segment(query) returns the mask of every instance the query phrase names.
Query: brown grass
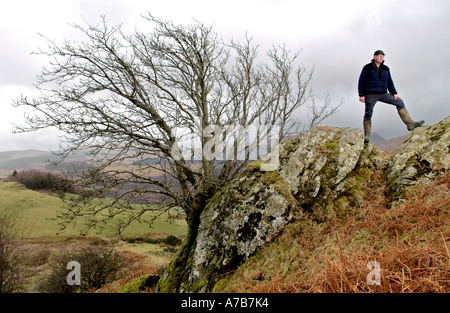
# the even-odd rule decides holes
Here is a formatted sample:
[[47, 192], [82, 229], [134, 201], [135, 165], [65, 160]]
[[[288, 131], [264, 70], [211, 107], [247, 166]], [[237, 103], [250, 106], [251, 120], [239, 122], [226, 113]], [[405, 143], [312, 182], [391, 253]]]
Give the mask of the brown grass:
[[[304, 222], [291, 225], [270, 245], [227, 278], [221, 291], [234, 292], [289, 293], [293, 292], [334, 293], [415, 293], [450, 292], [450, 256], [449, 252], [450, 232], [450, 175], [448, 173], [431, 185], [420, 184], [409, 190], [406, 199], [392, 203], [391, 209], [387, 209], [384, 193], [384, 181], [380, 174], [375, 177], [364, 204], [344, 219], [336, 217], [322, 225]], [[367, 278], [372, 269], [367, 267], [372, 260], [380, 265], [380, 285], [368, 285]]]
[[[125, 285], [131, 281], [142, 277], [146, 275], [159, 275], [158, 268], [156, 265], [149, 265], [139, 264], [131, 269], [127, 270], [127, 274], [123, 277], [117, 281], [110, 283], [95, 291], [97, 293], [116, 293], [120, 291]], [[154, 293], [154, 290], [149, 291]]]

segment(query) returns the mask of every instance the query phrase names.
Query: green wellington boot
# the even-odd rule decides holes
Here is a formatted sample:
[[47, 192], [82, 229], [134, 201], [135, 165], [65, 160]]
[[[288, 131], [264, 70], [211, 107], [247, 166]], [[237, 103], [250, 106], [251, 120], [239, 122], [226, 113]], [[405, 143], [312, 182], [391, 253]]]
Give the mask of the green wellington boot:
[[364, 143], [368, 144], [370, 140], [371, 128], [372, 124], [370, 120], [365, 120], [363, 121], [364, 133], [365, 137], [364, 138]]
[[412, 119], [409, 113], [406, 109], [407, 108], [404, 108], [398, 111], [398, 112], [403, 122], [406, 124], [408, 131], [412, 131], [414, 129], [423, 125], [424, 123], [424, 121], [422, 120], [417, 122], [413, 120]]

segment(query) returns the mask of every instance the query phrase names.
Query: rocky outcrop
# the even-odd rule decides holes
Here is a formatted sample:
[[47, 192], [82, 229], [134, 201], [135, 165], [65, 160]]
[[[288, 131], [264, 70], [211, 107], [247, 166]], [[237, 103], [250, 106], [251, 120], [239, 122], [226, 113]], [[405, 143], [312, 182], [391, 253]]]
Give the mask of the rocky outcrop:
[[[279, 153], [280, 165], [277, 171], [262, 171], [262, 161], [255, 161], [249, 164], [244, 172], [228, 184], [213, 197], [200, 217], [200, 223], [196, 241], [190, 252], [188, 264], [184, 270], [177, 273], [184, 277], [176, 290], [180, 292], [206, 292], [211, 289], [219, 275], [233, 269], [270, 241], [294, 218], [307, 217], [317, 221], [324, 221], [331, 212], [339, 214], [352, 203], [361, 201], [364, 187], [371, 175], [369, 153], [365, 151], [362, 132], [356, 129], [344, 128], [317, 127], [281, 143]], [[174, 271], [166, 271], [159, 284], [160, 290], [164, 290], [164, 286]], [[173, 292], [175, 288], [165, 288]]]
[[441, 175], [450, 168], [450, 157], [449, 153], [450, 143], [450, 116], [435, 125], [415, 129], [393, 157], [389, 160], [386, 177], [387, 181], [386, 195], [392, 199], [401, 196], [408, 187], [420, 183], [428, 183], [434, 180], [436, 176]]
[[386, 192], [393, 196], [399, 196], [406, 187], [420, 180], [432, 179], [441, 170], [449, 169], [449, 117], [439, 124], [414, 130], [410, 137], [391, 160], [387, 161], [380, 157], [377, 150], [372, 145], [364, 146], [362, 130], [347, 128], [317, 127], [287, 140], [280, 145], [279, 154], [280, 163], [277, 170], [263, 171], [263, 161], [254, 161], [247, 166], [246, 170], [215, 194], [202, 213], [195, 242], [189, 248], [188, 252], [184, 246], [179, 253], [188, 254], [187, 263], [178, 264], [176, 258], [168, 267], [158, 284], [158, 290], [162, 292], [210, 292], [221, 275], [231, 271], [277, 236], [287, 224], [296, 219], [308, 219], [317, 223], [325, 222], [331, 215], [344, 216], [364, 201], [366, 188], [375, 172], [385, 171], [389, 183]]

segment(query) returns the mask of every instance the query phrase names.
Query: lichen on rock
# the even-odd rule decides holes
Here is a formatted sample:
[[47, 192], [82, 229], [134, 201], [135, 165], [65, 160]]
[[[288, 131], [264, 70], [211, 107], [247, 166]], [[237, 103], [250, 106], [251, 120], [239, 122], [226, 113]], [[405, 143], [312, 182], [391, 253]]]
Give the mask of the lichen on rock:
[[301, 206], [311, 207], [316, 202], [319, 192], [326, 193], [328, 189], [334, 189], [339, 190], [343, 186], [341, 184], [344, 179], [355, 167], [360, 158], [364, 145], [361, 131], [356, 129], [343, 128], [317, 127], [297, 137], [298, 143], [293, 151], [287, 151], [282, 147], [287, 146], [292, 148], [292, 145], [282, 145], [281, 154], [288, 152], [288, 157], [283, 156], [282, 159], [286, 160], [281, 166], [280, 175], [285, 183]]
[[[362, 132], [356, 129], [344, 128], [317, 127], [287, 140], [279, 146], [281, 163], [277, 171], [261, 171], [261, 161], [251, 162], [243, 173], [228, 184], [213, 197], [200, 217], [200, 223], [195, 245], [189, 258], [189, 268], [179, 288], [179, 292], [205, 292], [210, 291], [219, 275], [234, 269], [268, 243], [294, 218], [300, 218], [305, 214], [309, 214], [319, 220], [325, 219], [335, 200], [339, 198], [341, 192], [349, 192], [345, 179], [358, 163], [364, 146]], [[341, 205], [346, 197], [339, 201]]]
[[195, 248], [192, 255], [192, 268], [187, 280], [181, 284], [180, 291], [189, 291], [200, 292], [207, 291], [211, 286], [212, 280], [216, 275], [234, 267], [257, 251], [259, 247], [264, 246], [269, 239], [276, 234], [289, 222], [296, 207], [296, 203], [285, 196], [280, 183], [271, 172], [259, 172], [247, 171], [234, 180], [214, 197], [202, 214]]
[[391, 199], [402, 196], [407, 187], [417, 184], [418, 182], [427, 183], [433, 180], [434, 178], [450, 168], [449, 150], [450, 146], [450, 116], [434, 125], [418, 128], [412, 131], [410, 136], [389, 161], [386, 175], [387, 181], [386, 195]]

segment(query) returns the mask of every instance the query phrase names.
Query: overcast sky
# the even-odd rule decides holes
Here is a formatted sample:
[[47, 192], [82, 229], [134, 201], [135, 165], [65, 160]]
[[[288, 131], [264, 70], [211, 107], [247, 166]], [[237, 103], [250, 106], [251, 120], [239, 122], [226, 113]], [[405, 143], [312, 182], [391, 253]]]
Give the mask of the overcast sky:
[[[389, 66], [398, 92], [414, 119], [424, 119], [428, 125], [436, 123], [449, 115], [450, 77], [450, 1], [446, 0], [370, 0], [313, 1], [287, 0], [230, 0], [224, 1], [202, 0], [15, 0], [2, 3], [0, 14], [0, 151], [27, 149], [46, 150], [57, 147], [57, 135], [54, 130], [42, 131], [30, 134], [11, 134], [12, 123], [23, 124], [23, 109], [11, 107], [12, 99], [18, 99], [21, 94], [31, 97], [35, 94], [36, 77], [48, 63], [47, 59], [30, 53], [45, 45], [38, 33], [55, 40], [80, 39], [80, 35], [68, 24], [98, 23], [103, 14], [111, 25], [122, 23], [125, 31], [131, 32], [136, 28], [150, 30], [148, 25], [140, 16], [150, 11], [154, 16], [179, 23], [191, 23], [193, 18], [206, 24], [213, 25], [215, 31], [225, 39], [240, 39], [248, 32], [260, 46], [261, 55], [273, 44], [284, 44], [292, 50], [302, 49], [299, 61], [308, 68], [316, 66], [312, 86], [319, 104], [329, 93], [332, 103], [337, 104], [342, 97], [344, 103], [337, 114], [322, 124], [332, 126], [362, 128], [364, 105], [358, 102], [357, 83], [362, 67], [371, 60], [375, 50], [382, 49], [386, 52], [385, 64]], [[378, 102], [373, 115], [373, 130], [387, 139], [406, 134], [406, 129], [393, 106]]]

